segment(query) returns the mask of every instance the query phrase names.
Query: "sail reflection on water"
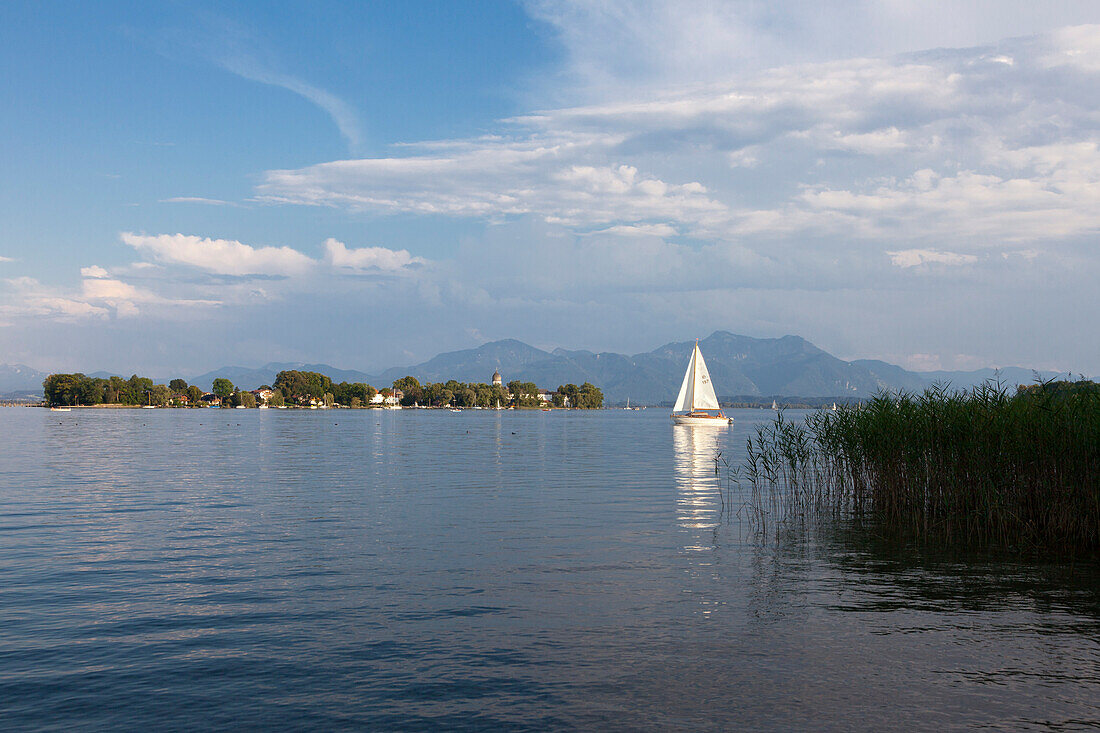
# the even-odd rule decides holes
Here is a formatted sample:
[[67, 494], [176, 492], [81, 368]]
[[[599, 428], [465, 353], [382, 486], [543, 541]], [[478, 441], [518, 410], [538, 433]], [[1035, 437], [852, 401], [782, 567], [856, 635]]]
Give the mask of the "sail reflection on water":
[[677, 507], [677, 520], [682, 527], [690, 529], [711, 529], [719, 523], [721, 497], [718, 477], [715, 473], [715, 457], [719, 450], [720, 437], [726, 432], [703, 427], [684, 425], [673, 425], [674, 471], [678, 490]]

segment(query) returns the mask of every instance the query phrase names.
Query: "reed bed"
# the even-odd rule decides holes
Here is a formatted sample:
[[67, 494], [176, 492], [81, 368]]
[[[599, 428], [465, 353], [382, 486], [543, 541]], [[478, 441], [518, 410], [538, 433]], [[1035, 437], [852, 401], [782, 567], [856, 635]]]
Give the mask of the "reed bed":
[[780, 415], [748, 441], [746, 462], [733, 480], [751, 487], [750, 510], [761, 526], [828, 514], [870, 521], [871, 526], [933, 541], [1093, 555], [1100, 551], [1100, 384], [1063, 382], [1022, 387], [1013, 395], [1002, 385], [989, 383], [965, 392], [935, 386], [919, 395], [882, 393], [865, 404], [811, 414], [802, 422], [793, 422]]

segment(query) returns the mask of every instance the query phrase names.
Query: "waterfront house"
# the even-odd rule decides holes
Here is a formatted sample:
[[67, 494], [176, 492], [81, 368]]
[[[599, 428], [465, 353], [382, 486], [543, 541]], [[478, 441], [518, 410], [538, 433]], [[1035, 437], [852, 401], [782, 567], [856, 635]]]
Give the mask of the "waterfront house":
[[371, 404], [376, 405], [395, 405], [400, 403], [404, 396], [403, 390], [393, 390], [389, 388], [384, 388], [376, 393], [371, 400]]
[[266, 404], [271, 400], [274, 395], [274, 390], [268, 389], [255, 389], [257, 390], [250, 390], [256, 399], [258, 404]]

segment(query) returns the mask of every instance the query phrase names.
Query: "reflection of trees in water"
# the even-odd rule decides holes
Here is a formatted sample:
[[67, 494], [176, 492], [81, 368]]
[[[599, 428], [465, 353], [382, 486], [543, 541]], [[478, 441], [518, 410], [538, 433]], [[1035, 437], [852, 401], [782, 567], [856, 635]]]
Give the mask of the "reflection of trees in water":
[[[920, 546], [843, 518], [818, 517], [811, 521], [787, 524], [771, 541], [757, 541], [753, 558], [753, 592], [769, 605], [799, 582], [812, 581], [844, 594], [844, 602], [836, 606], [837, 610], [859, 612], [911, 611], [953, 613], [977, 613], [1022, 610], [1045, 613], [1067, 613], [1081, 617], [1071, 629], [1084, 624], [1094, 637], [1100, 629], [1100, 562], [1094, 560], [1052, 563], [1008, 553]], [[807, 569], [816, 568], [811, 579]], [[1065, 632], [1065, 622], [1058, 624]]]
[[1095, 632], [1100, 626], [1100, 563], [1093, 561], [1071, 563], [1030, 561], [1017, 555], [972, 551], [948, 551], [902, 545], [888, 538], [867, 536], [840, 527], [836, 533], [835, 547], [844, 551], [830, 553], [828, 561], [862, 588], [867, 596], [861, 607], [867, 610], [913, 609], [978, 612], [1025, 606], [1031, 610], [1047, 612], [1067, 612], [1087, 617]]
[[678, 521], [682, 527], [693, 529], [709, 529], [715, 527], [719, 520], [721, 499], [719, 487], [719, 478], [716, 474], [714, 457], [718, 452], [722, 431], [708, 426], [674, 425], [673, 429], [674, 469], [678, 493], [677, 499]]

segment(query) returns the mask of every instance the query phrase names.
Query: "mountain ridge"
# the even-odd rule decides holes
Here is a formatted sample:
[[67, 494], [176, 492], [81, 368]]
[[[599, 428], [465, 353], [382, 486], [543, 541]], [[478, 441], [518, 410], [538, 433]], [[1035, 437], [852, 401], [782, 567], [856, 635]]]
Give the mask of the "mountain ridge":
[[[408, 374], [426, 383], [454, 379], [465, 382], [489, 382], [494, 371], [501, 370], [505, 384], [512, 380], [529, 381], [551, 390], [562, 384], [590, 382], [601, 388], [608, 403], [659, 404], [673, 401], [694, 341], [669, 342], [647, 352], [628, 354], [556, 348], [548, 352], [515, 339], [501, 339], [472, 348], [441, 353], [419, 364], [390, 368], [373, 375], [362, 371], [301, 362], [270, 362], [260, 367], [227, 366], [185, 379], [207, 390], [215, 377], [225, 377], [246, 390], [273, 383], [279, 370], [321, 371], [335, 381], [366, 382], [381, 388]], [[720, 399], [792, 396], [821, 399], [863, 399], [882, 389], [920, 391], [938, 382], [961, 388], [971, 387], [997, 375], [1008, 385], [1034, 382], [1034, 373], [1046, 380], [1060, 375], [1054, 372], [1038, 372], [1020, 367], [990, 368], [968, 371], [913, 372], [881, 360], [866, 359], [843, 361], [798, 335], [761, 339], [718, 330], [699, 342]], [[0, 393], [40, 388], [46, 374], [22, 365], [0, 365]], [[95, 372], [89, 376], [110, 376], [110, 372]]]

